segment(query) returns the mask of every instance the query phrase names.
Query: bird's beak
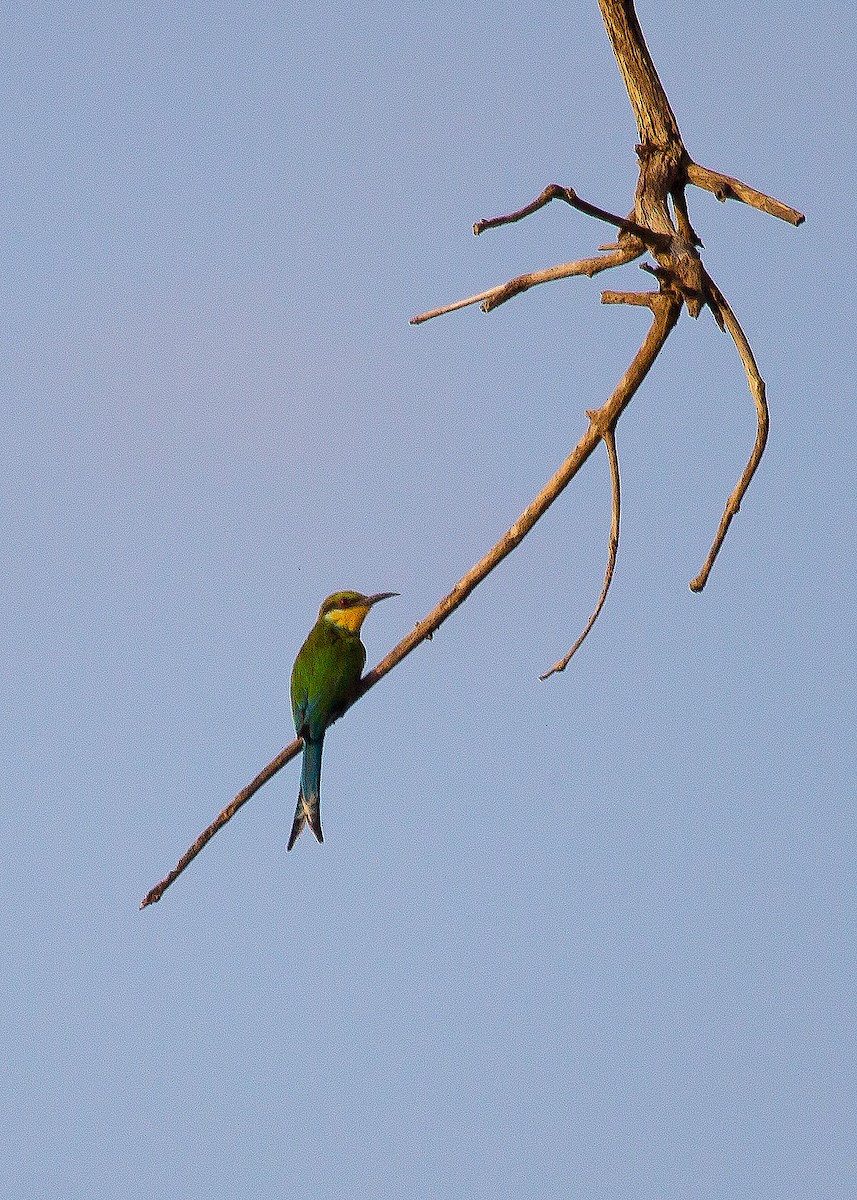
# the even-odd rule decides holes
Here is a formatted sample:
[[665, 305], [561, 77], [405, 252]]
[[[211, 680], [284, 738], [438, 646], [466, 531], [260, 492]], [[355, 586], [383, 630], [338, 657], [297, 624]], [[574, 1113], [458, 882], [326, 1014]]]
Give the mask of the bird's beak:
[[367, 602], [370, 607], [384, 599], [394, 597], [399, 595], [398, 593], [388, 592], [383, 592], [367, 597]]

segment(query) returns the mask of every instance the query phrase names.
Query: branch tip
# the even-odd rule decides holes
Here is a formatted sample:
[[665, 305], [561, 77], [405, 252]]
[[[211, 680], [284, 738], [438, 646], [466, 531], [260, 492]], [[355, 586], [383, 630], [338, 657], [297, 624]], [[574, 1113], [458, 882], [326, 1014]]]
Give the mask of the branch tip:
[[731, 335], [744, 367], [750, 392], [756, 409], [757, 421], [757, 430], [755, 442], [744, 470], [728, 499], [715, 537], [700, 573], [690, 582], [690, 589], [697, 594], [704, 588], [732, 521], [739, 511], [741, 504], [764, 453], [769, 429], [769, 414], [766, 397], [766, 389], [748, 341], [740, 324], [728, 303], [710, 276], [706, 276], [706, 294], [708, 302], [719, 318], [718, 323]]
[[806, 221], [804, 214], [781, 201], [757, 190], [737, 179], [702, 166], [688, 159], [685, 164], [685, 171], [687, 182], [711, 193], [721, 202], [734, 199], [769, 215], [798, 227]]
[[612, 498], [611, 505], [611, 526], [609, 538], [607, 566], [603, 586], [597, 603], [583, 631], [566, 655], [539, 677], [542, 682], [552, 675], [564, 671], [576, 652], [582, 645], [598, 618], [606, 600], [614, 574], [619, 542], [621, 495], [619, 467], [615, 441], [615, 426], [606, 421], [603, 409], [587, 411], [591, 426], [606, 446], [610, 465]]

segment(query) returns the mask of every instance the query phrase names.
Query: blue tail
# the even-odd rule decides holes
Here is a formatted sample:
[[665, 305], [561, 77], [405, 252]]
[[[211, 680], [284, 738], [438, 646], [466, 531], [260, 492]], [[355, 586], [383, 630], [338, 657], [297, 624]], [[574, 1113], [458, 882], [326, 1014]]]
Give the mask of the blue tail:
[[291, 850], [304, 826], [308, 824], [319, 843], [323, 843], [323, 838], [320, 814], [320, 783], [323, 739], [311, 740], [305, 736], [303, 754], [300, 789], [292, 828], [287, 848]]

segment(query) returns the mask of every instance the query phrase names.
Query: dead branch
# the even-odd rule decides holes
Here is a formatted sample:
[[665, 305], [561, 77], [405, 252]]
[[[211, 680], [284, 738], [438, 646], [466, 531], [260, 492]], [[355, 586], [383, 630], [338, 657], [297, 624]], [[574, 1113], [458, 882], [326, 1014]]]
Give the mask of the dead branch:
[[297, 738], [290, 743], [244, 788], [233, 799], [198, 837], [178, 861], [175, 867], [148, 892], [141, 902], [141, 909], [159, 901], [166, 890], [190, 864], [212, 838], [239, 810], [254, 794], [300, 752], [303, 745], [302, 739]]
[[797, 227], [805, 221], [805, 215], [778, 200], [758, 191], [736, 179], [701, 166], [692, 161], [688, 160], [685, 166], [687, 182], [712, 193], [722, 202], [732, 199], [738, 200], [767, 214], [790, 223]]
[[[581, 275], [588, 276], [635, 260], [648, 248], [658, 265], [642, 264], [665, 286], [680, 295], [690, 315], [696, 317], [706, 304], [722, 329], [729, 331], [743, 364], [757, 411], [757, 437], [745, 470], [730, 496], [706, 562], [690, 585], [692, 590], [701, 591], [765, 450], [769, 421], [764, 385], [750, 346], [725, 297], [706, 271], [698, 254], [702, 244], [691, 223], [684, 190], [690, 184], [709, 190], [723, 201], [731, 197], [797, 226], [805, 219], [800, 212], [734, 178], [695, 164], [684, 146], [678, 125], [643, 39], [632, 0], [598, 0], [605, 24], [629, 94], [642, 142], [636, 147], [640, 168], [633, 213], [625, 220], [579, 197], [573, 188], [550, 183], [535, 200], [508, 214], [475, 223], [474, 234], [522, 220], [554, 200], [561, 200], [580, 212], [616, 226], [621, 232], [616, 246], [600, 248], [610, 253], [519, 276], [467, 299], [440, 307], [412, 319], [415, 324], [478, 302], [486, 312], [541, 283]], [[606, 590], [582, 636], [571, 650], [572, 655], [588, 633], [603, 606]], [[547, 675], [560, 668], [559, 662]]]
[[646, 246], [629, 237], [610, 249], [611, 253], [559, 265], [540, 271], [525, 274], [470, 297], [412, 317], [409, 323], [415, 325], [474, 304], [480, 304], [483, 312], [489, 312], [505, 302], [537, 285], [582, 275], [590, 278], [604, 270], [629, 263], [644, 253]]
[[[621, 502], [620, 473], [615, 438], [615, 430], [610, 426], [601, 434], [608, 456], [611, 478], [612, 509], [607, 562], [604, 581], [598, 601], [585, 627], [566, 655], [538, 678], [545, 680], [553, 674], [563, 672], [592, 629], [605, 603], [614, 574], [619, 541]], [[587, 416], [592, 420], [598, 414], [587, 410]]]
[[743, 472], [728, 500], [713, 543], [702, 569], [689, 585], [692, 591], [699, 592], [704, 588], [712, 567], [722, 545], [732, 519], [740, 509], [740, 505], [764, 453], [769, 427], [769, 418], [765, 384], [759, 372], [751, 347], [735, 315], [720, 291], [709, 277], [710, 303], [720, 327], [728, 331], [735, 344], [744, 367], [757, 415], [757, 433], [753, 449]]
[[561, 200], [578, 211], [616, 227], [622, 232], [633, 236], [644, 244], [647, 248], [665, 251], [669, 249], [671, 238], [644, 227], [629, 218], [622, 218], [584, 200], [571, 188], [552, 183], [547, 186], [536, 200], [518, 210], [506, 215], [480, 220], [473, 225], [473, 234], [478, 235], [487, 230], [516, 222], [534, 213], [555, 199]]
[[[751, 456], [727, 504], [706, 562], [690, 588], [701, 591], [764, 452], [769, 420], [764, 387], [749, 343], [729, 304], [702, 264], [699, 251], [702, 244], [691, 224], [684, 192], [690, 184], [710, 191], [721, 200], [732, 198], [798, 226], [805, 219], [797, 210], [733, 178], [697, 165], [684, 146], [679, 127], [648, 51], [631, 0], [598, 0], [608, 35], [627, 89], [640, 137], [636, 148], [639, 170], [632, 212], [624, 219], [578, 197], [574, 189], [551, 183], [534, 201], [507, 215], [476, 223], [475, 233], [525, 219], [556, 198], [589, 217], [610, 223], [620, 231], [615, 245], [601, 247], [598, 255], [526, 274], [411, 319], [414, 324], [478, 303], [486, 312], [537, 285], [575, 276], [591, 276], [625, 265], [649, 251], [656, 265], [642, 263], [658, 280], [658, 293], [604, 292], [602, 302], [650, 307], [653, 323], [616, 389], [601, 408], [588, 413], [590, 424], [571, 454], [498, 543], [450, 591], [430, 613], [362, 680], [352, 704], [421, 643], [429, 638], [503, 558], [516, 547], [574, 477], [602, 440], [607, 448], [613, 484], [611, 532], [604, 586], [596, 608], [570, 653], [546, 674], [562, 670], [589, 632], [602, 609], [613, 577], [618, 545], [620, 498], [615, 432], [617, 422], [644, 379], [685, 307], [693, 318], [707, 305], [722, 328], [730, 333], [743, 364], [757, 412], [757, 437]], [[243, 789], [183, 855], [174, 869], [145, 896], [141, 908], [156, 902], [221, 827], [302, 748], [295, 739]]]
[[[632, 300], [624, 298], [620, 302], [643, 304], [652, 310], [655, 319], [640, 349], [611, 396], [602, 408], [591, 414], [589, 426], [570, 455], [506, 533], [485, 556], [468, 571], [434, 609], [371, 670], [364, 675], [353, 699], [343, 713], [396, 666], [423, 641], [430, 640], [445, 620], [461, 605], [478, 585], [523, 539], [571, 481], [604, 437], [605, 431], [612, 428], [642, 382], [680, 315], [681, 302], [675, 295], [665, 292], [639, 295]], [[148, 892], [141, 903], [141, 909], [159, 901], [163, 894], [211, 839], [265, 783], [300, 752], [302, 742], [297, 738], [280, 752], [230, 803], [194, 842], [171, 871]], [[604, 301], [617, 302], [612, 293]]]

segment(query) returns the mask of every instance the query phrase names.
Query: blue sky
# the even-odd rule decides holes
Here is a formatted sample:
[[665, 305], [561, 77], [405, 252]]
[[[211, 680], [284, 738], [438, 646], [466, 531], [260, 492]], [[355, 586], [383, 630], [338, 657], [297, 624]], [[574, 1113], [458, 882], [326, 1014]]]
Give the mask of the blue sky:
[[565, 456], [627, 365], [647, 326], [645, 312], [599, 306], [600, 287], [647, 287], [637, 268], [537, 290], [487, 317], [472, 309], [414, 329], [409, 316], [531, 269], [589, 254], [608, 231], [562, 207], [474, 240], [471, 222], [525, 204], [553, 179], [617, 213], [632, 205], [635, 128], [594, 0], [567, 6], [286, 6], [26, 4], [10, 9], [2, 84], [9, 169], [3, 462], [5, 867], [2, 877], [3, 1194], [18, 1197], [493, 1197], [850, 1197], [854, 1178], [854, 459], [853, 387], [855, 20], [852, 5], [639, 4], [640, 19], [691, 154], [804, 210], [800, 230], [697, 191], [688, 193], [706, 264], [744, 325], [769, 388], [771, 444], [704, 594], [688, 592], [754, 438], [754, 415], [735, 353], [709, 317], [682, 321], [618, 429], [625, 504], [617, 579], [599, 624], [564, 677], [537, 679], [577, 636], [600, 590], [610, 513], [606, 459], [597, 454], [534, 532], [447, 624], [334, 727], [325, 746], [323, 849], [306, 838], [285, 855], [298, 780], [294, 763], [257, 795], [154, 908], [136, 905], [226, 802], [291, 738], [288, 670], [323, 597], [337, 587], [399, 591], [364, 627], [371, 662], [403, 636], [504, 531]]

